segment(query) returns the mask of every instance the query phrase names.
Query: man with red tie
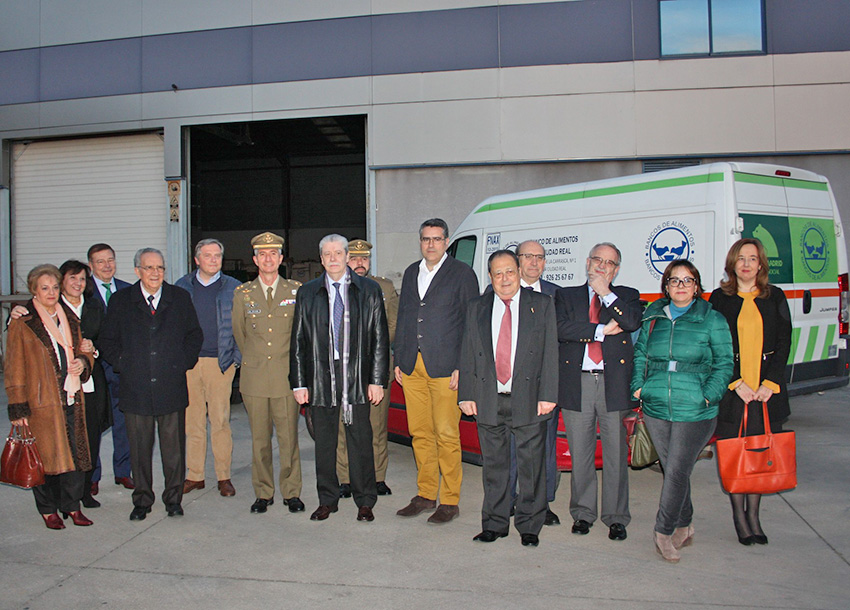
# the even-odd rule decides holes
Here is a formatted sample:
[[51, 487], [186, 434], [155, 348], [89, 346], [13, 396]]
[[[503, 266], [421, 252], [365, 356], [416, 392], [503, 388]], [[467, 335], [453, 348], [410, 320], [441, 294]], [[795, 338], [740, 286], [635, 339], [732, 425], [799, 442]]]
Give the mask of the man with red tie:
[[520, 288], [519, 261], [516, 254], [508, 250], [498, 250], [487, 260], [492, 289], [468, 304], [461, 349], [458, 395], [460, 409], [467, 415], [476, 416], [483, 463], [484, 500], [482, 510], [482, 532], [473, 538], [480, 542], [491, 542], [508, 535], [512, 497], [510, 487], [511, 435], [516, 439], [517, 469], [520, 493], [517, 499], [514, 522], [524, 546], [537, 546], [547, 512], [545, 463], [547, 420], [551, 418], [557, 395], [557, 369], [556, 324], [553, 299], [543, 294]]
[[628, 504], [628, 473], [626, 431], [621, 419], [632, 406], [629, 389], [632, 372], [633, 347], [630, 333], [639, 328], [642, 314], [637, 289], [611, 285], [620, 268], [621, 254], [614, 244], [602, 242], [592, 248], [586, 262], [587, 282], [581, 286], [558, 289], [555, 298], [559, 344], [559, 399], [572, 459], [570, 512], [573, 519], [572, 534], [586, 535], [597, 518], [597, 477], [595, 469], [596, 431], [598, 425], [602, 443], [603, 463], [602, 520], [608, 527], [610, 540], [625, 540], [630, 519]]

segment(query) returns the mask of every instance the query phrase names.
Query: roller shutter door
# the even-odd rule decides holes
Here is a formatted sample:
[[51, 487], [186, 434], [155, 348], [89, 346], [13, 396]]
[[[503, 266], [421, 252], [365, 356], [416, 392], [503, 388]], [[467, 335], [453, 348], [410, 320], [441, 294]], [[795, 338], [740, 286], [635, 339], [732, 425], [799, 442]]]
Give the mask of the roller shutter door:
[[155, 247], [165, 252], [168, 209], [164, 171], [164, 153], [162, 137], [156, 133], [143, 134], [20, 143], [13, 144], [11, 187], [14, 288], [18, 292], [26, 292], [26, 274], [37, 264], [48, 262], [58, 265], [71, 257], [84, 261], [88, 247], [97, 242], [107, 242], [116, 250], [117, 276], [131, 282], [136, 280], [132, 263], [133, 254], [141, 247]]

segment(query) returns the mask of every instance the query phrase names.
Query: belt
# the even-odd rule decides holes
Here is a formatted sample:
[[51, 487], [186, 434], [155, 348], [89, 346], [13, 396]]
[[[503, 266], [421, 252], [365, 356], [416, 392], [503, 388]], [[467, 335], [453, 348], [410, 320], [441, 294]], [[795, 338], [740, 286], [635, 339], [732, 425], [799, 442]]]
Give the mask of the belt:
[[595, 370], [582, 370], [582, 373], [597, 375], [600, 375], [604, 373], [604, 369], [597, 369]]
[[651, 361], [647, 362], [647, 370], [661, 370], [669, 372], [698, 373], [710, 373], [712, 368], [708, 365], [700, 363], [693, 363], [677, 361]]
[[498, 395], [501, 396], [505, 397], [509, 397], [511, 396], [511, 392], [499, 392]]

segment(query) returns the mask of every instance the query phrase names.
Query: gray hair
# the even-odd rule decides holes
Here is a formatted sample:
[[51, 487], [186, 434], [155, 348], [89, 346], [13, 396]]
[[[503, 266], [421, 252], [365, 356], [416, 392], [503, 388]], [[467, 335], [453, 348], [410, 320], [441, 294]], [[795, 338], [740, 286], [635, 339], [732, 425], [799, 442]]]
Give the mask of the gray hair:
[[345, 252], [348, 253], [349, 249], [349, 243], [347, 239], [341, 235], [337, 234], [329, 234], [322, 238], [319, 243], [319, 252], [321, 256], [323, 249], [324, 245], [333, 242], [338, 242], [343, 244]]
[[620, 266], [622, 260], [622, 256], [620, 251], [617, 246], [610, 242], [600, 242], [593, 246], [588, 254], [588, 258], [591, 258], [596, 250], [601, 247], [608, 247], [612, 249], [616, 252], [617, 256], [617, 266]]
[[197, 259], [200, 255], [200, 251], [202, 247], [209, 245], [217, 245], [220, 249], [223, 257], [224, 251], [224, 247], [222, 243], [218, 240], [214, 238], [207, 238], [199, 241], [196, 245], [194, 251], [194, 255]]
[[163, 266], [165, 264], [165, 260], [164, 256], [161, 251], [155, 248], [142, 248], [135, 253], [134, 258], [134, 268], [141, 268], [141, 257], [145, 254], [156, 254], [160, 257], [163, 262]]
[[257, 248], [253, 249], [253, 254], [254, 256], [258, 256], [259, 249], [260, 250], [273, 250], [271, 249], [277, 250], [280, 255], [284, 255], [283, 254], [282, 248], [262, 248], [260, 249]]

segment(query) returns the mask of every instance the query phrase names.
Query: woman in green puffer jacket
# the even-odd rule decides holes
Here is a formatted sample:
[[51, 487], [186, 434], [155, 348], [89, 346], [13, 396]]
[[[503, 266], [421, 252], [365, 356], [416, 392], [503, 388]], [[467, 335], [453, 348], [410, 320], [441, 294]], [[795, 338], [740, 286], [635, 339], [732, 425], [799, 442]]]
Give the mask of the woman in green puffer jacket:
[[655, 529], [655, 547], [664, 559], [674, 563], [680, 561], [679, 549], [692, 543], [694, 532], [692, 524], [693, 508], [691, 501], [689, 479], [699, 454], [714, 433], [719, 400], [723, 397], [733, 372], [733, 356], [731, 336], [726, 319], [701, 297], [702, 289], [698, 269], [686, 259], [670, 262], [662, 277], [662, 291], [666, 296], [651, 304], [645, 312], [640, 336], [635, 347], [634, 370], [631, 387], [634, 396], [642, 401], [646, 424], [665, 472]]

